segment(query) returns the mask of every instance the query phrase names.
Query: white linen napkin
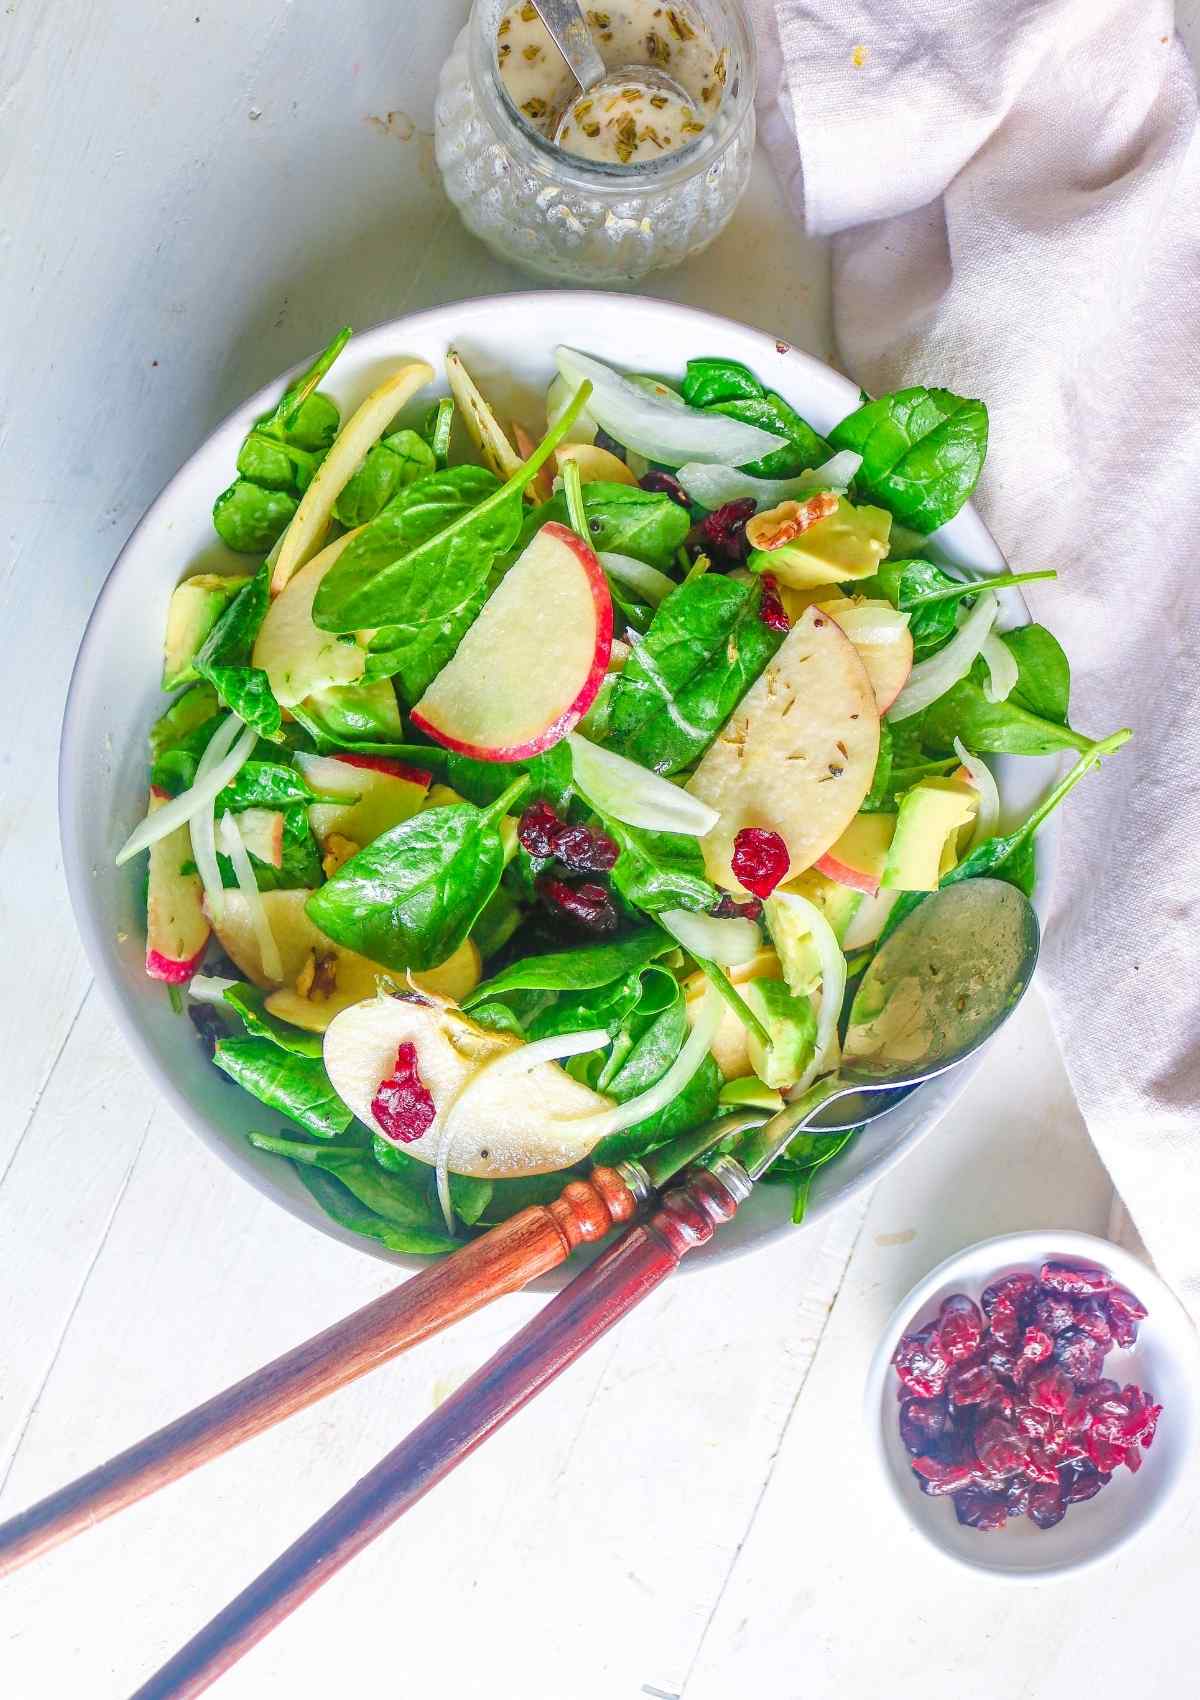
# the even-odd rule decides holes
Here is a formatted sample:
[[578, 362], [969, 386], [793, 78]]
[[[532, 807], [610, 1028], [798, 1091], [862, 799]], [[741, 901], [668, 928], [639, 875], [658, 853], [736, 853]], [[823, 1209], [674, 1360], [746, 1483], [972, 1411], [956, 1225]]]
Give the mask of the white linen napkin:
[[992, 441], [977, 501], [1014, 569], [1055, 566], [1059, 581], [1029, 586], [1029, 604], [1062, 641], [1073, 665], [1072, 722], [1095, 736], [1128, 724], [1135, 739], [1078, 787], [1064, 811], [1062, 849], [1042, 975], [1074, 1088], [1099, 1152], [1159, 1268], [1200, 1317], [1200, 476], [1200, 150], [1193, 79], [1166, 0], [751, 0], [763, 65], [760, 108], [763, 135], [795, 212], [811, 232], [834, 234], [834, 325], [844, 367], [873, 394], [925, 380], [987, 401]]

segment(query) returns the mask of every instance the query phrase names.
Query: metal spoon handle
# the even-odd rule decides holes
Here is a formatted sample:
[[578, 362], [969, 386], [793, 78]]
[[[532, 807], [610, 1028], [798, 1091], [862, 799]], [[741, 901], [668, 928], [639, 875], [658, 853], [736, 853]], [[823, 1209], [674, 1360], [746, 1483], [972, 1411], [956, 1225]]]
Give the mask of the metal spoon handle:
[[538, 13], [583, 91], [588, 90], [607, 74], [607, 68], [597, 49], [577, 0], [533, 0]]

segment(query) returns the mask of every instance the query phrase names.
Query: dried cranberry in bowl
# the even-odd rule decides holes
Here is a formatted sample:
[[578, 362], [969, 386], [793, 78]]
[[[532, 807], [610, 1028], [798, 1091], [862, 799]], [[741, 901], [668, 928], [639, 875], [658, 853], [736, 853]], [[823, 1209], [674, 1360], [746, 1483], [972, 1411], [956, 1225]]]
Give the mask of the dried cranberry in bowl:
[[1162, 1408], [1147, 1391], [1130, 1383], [1122, 1387], [1102, 1374], [1109, 1351], [1134, 1341], [1146, 1307], [1102, 1269], [1055, 1260], [1044, 1264], [1038, 1276], [1019, 1271], [1002, 1275], [984, 1290], [978, 1303], [967, 1293], [953, 1293], [943, 1301], [936, 1319], [903, 1335], [892, 1358], [898, 1381], [900, 1435], [921, 1492], [951, 1498], [960, 1525], [991, 1532], [1022, 1516], [1042, 1530], [1059, 1524], [1073, 1505], [1095, 1497], [1122, 1466], [1135, 1474], [1153, 1438]]

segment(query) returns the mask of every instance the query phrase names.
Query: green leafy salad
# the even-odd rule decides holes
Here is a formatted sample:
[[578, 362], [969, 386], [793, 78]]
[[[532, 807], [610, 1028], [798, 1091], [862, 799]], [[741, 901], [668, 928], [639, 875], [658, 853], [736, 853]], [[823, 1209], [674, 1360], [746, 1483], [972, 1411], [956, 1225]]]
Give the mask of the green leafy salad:
[[[450, 396], [430, 400], [436, 373], [422, 360], [401, 363], [346, 420], [320, 386], [350, 334], [345, 330], [246, 436], [212, 519], [242, 568], [186, 576], [170, 598], [162, 684], [173, 700], [151, 731], [149, 808], [117, 860], [148, 852], [146, 970], [192, 1018], [216, 1065], [245, 1091], [248, 1139], [287, 1160], [329, 1216], [399, 1252], [438, 1253], [528, 1204], [555, 1198], [572, 1172], [638, 1155], [732, 1107], [776, 1107], [839, 1068], [839, 1026], [857, 975], [896, 922], [939, 885], [984, 873], [1032, 889], [1037, 828], [1078, 780], [1129, 733], [1096, 740], [1071, 725], [1067, 657], [1040, 624], [1006, 630], [997, 590], [1045, 571], [978, 577], [941, 563], [931, 535], [967, 502], [985, 461], [986, 408], [941, 389], [914, 388], [864, 402], [824, 436], [742, 364], [698, 355], [680, 380], [622, 374], [574, 349], [558, 348], [541, 441], [497, 416], [453, 350], [445, 361]], [[989, 756], [1067, 754], [1075, 763], [1023, 824], [1003, 821]], [[812, 1177], [852, 1136], [802, 1133], [775, 1167], [802, 1218]]]

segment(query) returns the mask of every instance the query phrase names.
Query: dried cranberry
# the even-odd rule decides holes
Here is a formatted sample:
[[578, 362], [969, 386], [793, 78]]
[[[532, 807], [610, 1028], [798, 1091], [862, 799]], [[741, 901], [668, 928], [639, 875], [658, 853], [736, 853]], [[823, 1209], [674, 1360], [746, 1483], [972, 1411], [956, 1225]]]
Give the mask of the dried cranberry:
[[1124, 1460], [1126, 1447], [1112, 1443], [1104, 1438], [1093, 1428], [1086, 1437], [1086, 1454], [1100, 1472], [1112, 1473]]
[[766, 898], [787, 875], [790, 865], [790, 858], [786, 845], [778, 832], [749, 826], [739, 831], [734, 840], [731, 864], [735, 878], [748, 890], [760, 898]]
[[1025, 1440], [1011, 1424], [998, 1417], [993, 1417], [981, 1424], [976, 1432], [975, 1440], [977, 1456], [987, 1472], [994, 1476], [1007, 1476], [1025, 1467], [1028, 1455], [1028, 1448]]
[[1074, 1389], [1068, 1376], [1060, 1369], [1054, 1367], [1040, 1370], [1029, 1378], [1026, 1390], [1029, 1405], [1058, 1416], [1065, 1411]]
[[1045, 1333], [1054, 1336], [1075, 1326], [1074, 1307], [1068, 1298], [1052, 1290], [1046, 1289], [1039, 1292], [1034, 1309], [1035, 1325]]
[[1042, 1266], [1040, 1276], [1041, 1286], [1075, 1297], [1081, 1297], [1110, 1291], [1114, 1284], [1110, 1275], [1099, 1267], [1078, 1265], [1049, 1261]]
[[1088, 1384], [1098, 1379], [1103, 1368], [1105, 1353], [1097, 1341], [1081, 1329], [1074, 1327], [1062, 1331], [1053, 1342], [1054, 1359], [1077, 1386]]
[[399, 1046], [392, 1074], [381, 1082], [371, 1104], [371, 1111], [384, 1137], [394, 1143], [409, 1143], [421, 1137], [434, 1121], [437, 1112], [434, 1102], [419, 1073], [416, 1049], [412, 1042], [406, 1041]]
[[977, 1486], [971, 1486], [955, 1494], [953, 1500], [958, 1523], [983, 1531], [997, 1530], [1005, 1526], [1010, 1509], [1006, 1494], [989, 1492]]
[[762, 587], [758, 612], [759, 620], [770, 630], [785, 633], [790, 630], [790, 621], [781, 599], [776, 580], [773, 575], [763, 574], [761, 581]]
[[604, 449], [622, 461], [626, 460], [626, 452], [625, 447], [602, 428], [598, 426], [594, 441], [596, 446]]
[[559, 879], [546, 877], [538, 881], [537, 890], [543, 901], [552, 909], [567, 917], [589, 933], [603, 935], [615, 931], [618, 924], [617, 912], [607, 891], [592, 882], [572, 886]]
[[1136, 1473], [1141, 1467], [1143, 1461], [1141, 1452], [1136, 1444], [1132, 1443], [1125, 1449], [1124, 1462], [1131, 1473]]
[[1040, 1484], [1030, 1490], [1027, 1503], [1027, 1514], [1039, 1529], [1047, 1529], [1062, 1521], [1067, 1509], [1057, 1485]]
[[1048, 1458], [1044, 1451], [1035, 1445], [1030, 1445], [1025, 1469], [1028, 1476], [1034, 1481], [1050, 1483], [1055, 1483], [1059, 1480], [1058, 1471], [1060, 1467]]
[[[214, 1057], [217, 1044], [227, 1036], [227, 1029], [211, 1005], [188, 1003], [188, 1016], [198, 1035], [201, 1046], [210, 1061]], [[221, 1075], [222, 1081], [230, 1081], [230, 1077], [222, 1071]]]
[[972, 1478], [971, 1467], [965, 1463], [950, 1463], [931, 1456], [917, 1456], [912, 1461], [912, 1469], [920, 1479], [923, 1491], [934, 1496], [953, 1493], [969, 1484]]
[[992, 1336], [1004, 1346], [1015, 1348], [1020, 1338], [1022, 1329], [1020, 1317], [1017, 1308], [1006, 1298], [1000, 1297], [994, 1303], [989, 1322], [989, 1330]]
[[900, 1410], [900, 1430], [902, 1441], [911, 1455], [932, 1454], [938, 1450], [948, 1427], [948, 1410], [944, 1398], [908, 1398], [903, 1401]]
[[1021, 1345], [1021, 1356], [1026, 1360], [1033, 1363], [1045, 1362], [1055, 1350], [1055, 1341], [1049, 1334], [1039, 1328], [1026, 1328]]
[[1075, 1326], [1095, 1340], [1105, 1354], [1110, 1348], [1113, 1342], [1113, 1335], [1106, 1308], [1102, 1298], [1089, 1298], [1081, 1301], [1074, 1306]]
[[1110, 1315], [1113, 1341], [1114, 1345], [1122, 1349], [1130, 1349], [1136, 1344], [1138, 1336], [1138, 1324], [1136, 1320], [1120, 1310], [1110, 1309]]
[[931, 1323], [922, 1329], [903, 1336], [893, 1356], [893, 1364], [901, 1381], [908, 1392], [919, 1398], [934, 1398], [942, 1393], [950, 1367], [942, 1352], [935, 1325]]
[[981, 1303], [984, 1314], [990, 1318], [998, 1301], [1005, 1301], [1011, 1308], [1018, 1309], [1029, 1299], [1036, 1285], [1035, 1277], [1030, 1274], [1018, 1272], [1000, 1278], [985, 1289], [982, 1296]]
[[672, 474], [657, 470], [650, 470], [639, 481], [640, 488], [649, 492], [666, 494], [675, 502], [686, 510], [690, 510], [690, 502], [686, 492], [678, 480]]
[[1162, 1404], [1152, 1404], [1147, 1407], [1146, 1422], [1140, 1437], [1141, 1445], [1147, 1450], [1152, 1444], [1163, 1408]]
[[543, 801], [532, 804], [522, 813], [518, 827], [518, 840], [527, 853], [536, 858], [547, 859], [554, 856], [560, 838], [566, 827], [549, 803]]
[[740, 903], [728, 892], [722, 894], [709, 913], [716, 918], [744, 918], [757, 922], [762, 916], [762, 899], [752, 898]]
[[1106, 1483], [1109, 1478], [1107, 1474], [1098, 1473], [1093, 1464], [1085, 1458], [1076, 1458], [1058, 1467], [1058, 1477], [1062, 1495], [1067, 1504], [1083, 1502], [1095, 1496]]
[[1000, 1381], [1015, 1382], [1018, 1366], [1018, 1360], [1008, 1348], [996, 1343], [987, 1352], [985, 1361], [993, 1373]]
[[984, 1319], [978, 1307], [966, 1294], [952, 1294], [943, 1301], [937, 1324], [943, 1352], [950, 1362], [959, 1364], [975, 1358], [983, 1341]]
[[708, 553], [723, 563], [739, 565], [745, 561], [748, 551], [748, 544], [745, 531], [746, 523], [754, 514], [756, 506], [755, 498], [749, 497], [735, 500], [722, 505], [704, 517], [692, 530], [687, 540], [689, 544]]
[[1146, 1317], [1147, 1310], [1129, 1290], [1115, 1285], [1104, 1297], [1115, 1343], [1123, 1349], [1127, 1349], [1135, 1345], [1138, 1335], [1138, 1323]]
[[1050, 1431], [1052, 1426], [1049, 1414], [1028, 1403], [1017, 1405], [1014, 1415], [1014, 1420], [1019, 1430], [1034, 1439], [1044, 1440]]
[[566, 827], [558, 837], [555, 854], [573, 872], [609, 872], [618, 858], [618, 845], [604, 833], [582, 825]]
[[982, 1364], [960, 1366], [951, 1373], [948, 1386], [951, 1402], [957, 1405], [979, 1404], [989, 1401], [1000, 1391], [999, 1384], [992, 1373]]

